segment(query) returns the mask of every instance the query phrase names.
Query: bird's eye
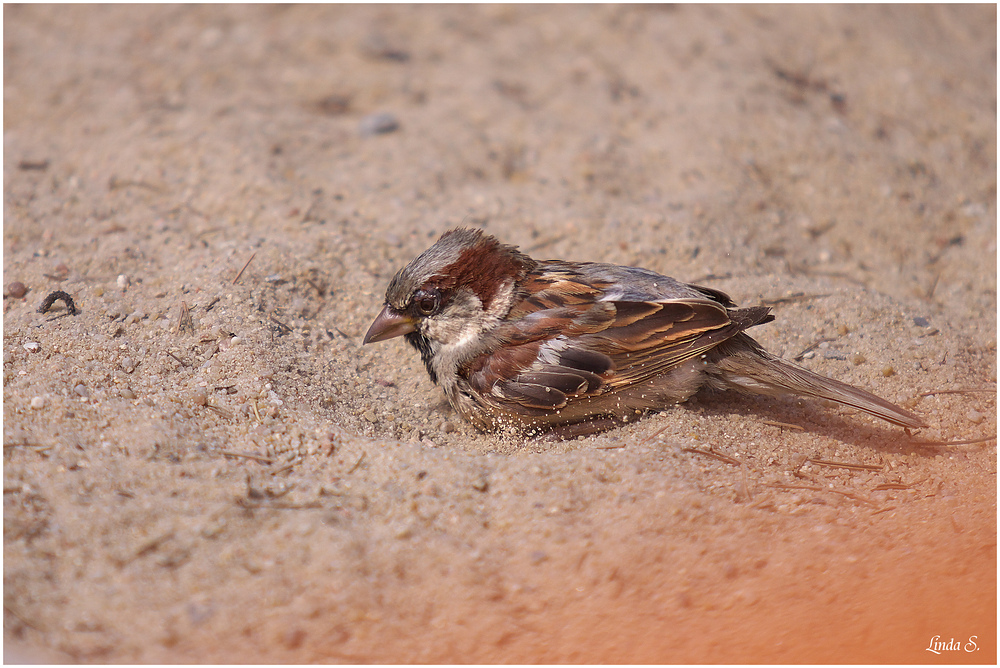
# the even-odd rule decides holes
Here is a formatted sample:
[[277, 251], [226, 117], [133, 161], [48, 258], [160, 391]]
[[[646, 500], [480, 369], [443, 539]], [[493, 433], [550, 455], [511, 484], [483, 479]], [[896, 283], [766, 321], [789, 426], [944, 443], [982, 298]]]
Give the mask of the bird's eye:
[[440, 305], [441, 300], [440, 293], [434, 289], [428, 290], [419, 290], [414, 297], [414, 303], [419, 313], [425, 316], [428, 316], [436, 312]]

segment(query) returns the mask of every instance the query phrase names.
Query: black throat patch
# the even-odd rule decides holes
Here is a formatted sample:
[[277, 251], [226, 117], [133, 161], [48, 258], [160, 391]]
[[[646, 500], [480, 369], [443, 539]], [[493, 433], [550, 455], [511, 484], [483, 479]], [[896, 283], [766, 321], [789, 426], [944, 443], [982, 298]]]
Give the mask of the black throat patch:
[[438, 380], [432, 364], [433, 353], [429, 339], [419, 332], [412, 332], [405, 335], [405, 340], [418, 351], [432, 381], [437, 384]]

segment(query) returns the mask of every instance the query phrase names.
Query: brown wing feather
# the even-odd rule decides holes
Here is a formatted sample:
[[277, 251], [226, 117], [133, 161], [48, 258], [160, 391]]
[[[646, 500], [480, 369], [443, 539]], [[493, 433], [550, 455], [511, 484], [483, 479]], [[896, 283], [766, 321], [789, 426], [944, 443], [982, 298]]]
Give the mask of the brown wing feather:
[[[619, 352], [609, 353], [616, 366], [617, 372], [609, 384], [611, 390], [648, 380], [706, 352], [750, 327], [773, 320], [768, 308], [725, 309], [713, 301], [679, 300], [663, 304], [668, 308], [639, 322], [621, 329], [623, 336], [618, 336], [620, 328], [610, 328], [598, 336], [613, 341]], [[580, 345], [601, 349], [601, 345], [590, 342], [588, 337], [581, 337]]]
[[516, 304], [506, 318], [514, 322], [530, 314], [555, 309], [568, 308], [580, 313], [592, 306], [602, 293], [602, 286], [595, 286], [583, 281], [575, 272], [568, 271], [549, 271], [544, 274], [531, 274], [521, 286], [521, 290], [526, 297]]
[[493, 352], [479, 356], [459, 372], [478, 393], [501, 400], [509, 409], [522, 413], [540, 414], [561, 408], [572, 398], [597, 392], [603, 382], [601, 376], [614, 366], [605, 354], [575, 347], [553, 364], [539, 364], [539, 351], [553, 338], [563, 336], [571, 338], [601, 331], [615, 323], [615, 309], [612, 304], [594, 301], [595, 288], [574, 280], [569, 275], [548, 280], [536, 279], [529, 291], [530, 296], [516, 305], [504, 324], [491, 335], [494, 339]]
[[611, 391], [648, 380], [706, 352], [745, 328], [745, 324], [733, 321], [726, 308], [714, 301], [707, 300], [685, 299], [675, 301], [650, 303], [659, 309], [641, 319], [621, 327], [613, 326], [597, 335], [580, 337], [578, 345], [607, 353], [615, 365], [616, 371], [604, 391]]
[[692, 298], [657, 302], [597, 302], [573, 296], [594, 288], [573, 282], [575, 289], [567, 290], [568, 279], [558, 281], [560, 297], [554, 300], [543, 288], [516, 306], [520, 314], [496, 332], [498, 346], [493, 353], [478, 357], [463, 373], [474, 389], [523, 414], [538, 414], [561, 409], [573, 400], [600, 395], [649, 379], [703, 353], [746, 328], [770, 318], [764, 308], [728, 311], [719, 301]]

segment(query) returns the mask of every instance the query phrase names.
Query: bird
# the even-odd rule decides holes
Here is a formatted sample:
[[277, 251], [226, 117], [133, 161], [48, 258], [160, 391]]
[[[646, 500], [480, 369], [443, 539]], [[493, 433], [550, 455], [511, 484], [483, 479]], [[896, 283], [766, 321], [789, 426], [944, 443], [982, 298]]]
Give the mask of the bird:
[[458, 228], [447, 231], [429, 248], [396, 273], [387, 287], [384, 304], [363, 339], [365, 345], [401, 336], [418, 351], [432, 381], [440, 386], [455, 412], [481, 431], [570, 438], [612, 429], [685, 401], [704, 388], [762, 395], [800, 395], [844, 404], [906, 429], [927, 426], [920, 417], [865, 390], [821, 375], [767, 352], [746, 330], [775, 320], [769, 306], [740, 307], [723, 291], [683, 282], [647, 269], [603, 263], [536, 259], [478, 229]]

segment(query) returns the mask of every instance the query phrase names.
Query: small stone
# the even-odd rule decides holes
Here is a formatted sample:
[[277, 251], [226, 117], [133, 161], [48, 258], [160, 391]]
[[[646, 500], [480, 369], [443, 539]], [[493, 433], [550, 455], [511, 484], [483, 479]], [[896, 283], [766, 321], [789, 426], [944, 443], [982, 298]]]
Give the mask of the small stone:
[[28, 341], [23, 346], [26, 351], [30, 353], [35, 353], [39, 352], [41, 347], [39, 343], [32, 341]]
[[895, 375], [895, 369], [891, 366], [886, 366], [880, 371], [884, 377], [890, 377]]
[[121, 360], [120, 365], [125, 371], [130, 373], [134, 370], [135, 366], [135, 362], [130, 357], [126, 357]]
[[134, 400], [136, 397], [135, 393], [131, 389], [127, 388], [123, 388], [120, 392], [121, 397], [126, 400]]
[[196, 391], [192, 396], [192, 401], [195, 405], [200, 406], [205, 406], [207, 403], [207, 397], [205, 393], [200, 391]]
[[128, 276], [124, 274], [120, 274], [117, 278], [117, 284], [118, 288], [124, 291], [128, 288], [130, 284], [130, 280]]
[[480, 492], [486, 492], [489, 486], [488, 481], [482, 476], [473, 481], [472, 486], [475, 489]]
[[855, 353], [850, 356], [850, 361], [855, 365], [860, 365], [866, 362], [866, 359], [864, 355], [860, 353]]
[[968, 420], [976, 424], [978, 424], [983, 420], [984, 416], [982, 413], [974, 409], [968, 411], [966, 416]]
[[924, 317], [916, 316], [918, 317], [913, 317], [913, 324], [919, 327], [929, 327], [930, 325], [929, 320]]
[[17, 299], [23, 298], [27, 291], [27, 287], [22, 283], [18, 281], [15, 281], [8, 284], [7, 292], [10, 297]]
[[394, 132], [399, 128], [399, 123], [395, 115], [388, 112], [377, 112], [366, 116], [360, 121], [359, 128], [360, 134], [365, 137]]
[[847, 325], [843, 324], [842, 324], [838, 326], [838, 334], [841, 336], [846, 336], [850, 331]]
[[342, 115], [350, 110], [351, 104], [350, 96], [334, 93], [320, 99], [315, 102], [315, 108], [321, 113], [332, 116]]
[[90, 395], [89, 389], [83, 384], [81, 383], [74, 386], [74, 391], [77, 395], [81, 397], [88, 398]]
[[378, 418], [374, 411], [368, 410], [363, 413], [363, 417], [372, 424], [376, 424], [378, 422]]
[[362, 44], [362, 51], [371, 58], [392, 61], [401, 63], [406, 62], [410, 59], [410, 53], [400, 45], [392, 42], [390, 39], [383, 35], [375, 33], [368, 36]]
[[299, 628], [289, 630], [284, 633], [282, 639], [285, 648], [292, 650], [299, 648], [303, 643], [306, 637], [306, 632]]
[[45, 407], [47, 403], [46, 397], [41, 396], [36, 396], [31, 399], [30, 403], [30, 407], [37, 410]]

